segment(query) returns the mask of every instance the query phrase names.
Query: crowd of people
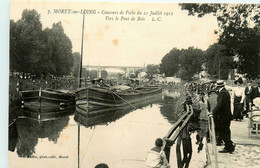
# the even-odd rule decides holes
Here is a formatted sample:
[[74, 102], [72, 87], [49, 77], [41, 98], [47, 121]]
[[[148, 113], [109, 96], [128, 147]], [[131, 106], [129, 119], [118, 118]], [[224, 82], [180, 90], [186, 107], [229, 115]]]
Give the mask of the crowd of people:
[[[232, 118], [233, 119], [237, 121], [242, 121], [245, 115], [247, 118], [247, 114], [249, 110], [250, 106], [254, 106], [253, 100], [258, 97], [260, 97], [260, 92], [259, 94], [260, 88], [260, 79], [256, 81], [257, 86], [253, 86], [252, 84], [252, 80], [248, 80], [246, 83], [246, 87], [245, 85], [242, 79], [243, 78], [237, 78], [234, 82], [235, 87], [228, 87], [227, 91], [228, 90], [230, 94], [231, 102], [231, 106], [233, 106], [234, 107], [230, 109], [233, 109]], [[190, 92], [190, 96], [192, 96], [196, 95], [197, 96], [196, 100], [197, 99], [203, 107], [205, 97], [207, 99], [211, 95], [215, 93], [218, 93], [217, 86], [217, 81], [213, 81], [213, 82], [204, 83], [200, 82], [196, 83], [190, 83], [188, 86]]]
[[[186, 103], [193, 104], [194, 110], [199, 109], [200, 114], [199, 117], [202, 120], [207, 119], [206, 115], [212, 116], [214, 120], [216, 133], [217, 145], [222, 145], [224, 141], [225, 148], [218, 152], [222, 153], [233, 153], [235, 149], [235, 146], [231, 139], [230, 124], [232, 120], [237, 121], [242, 121], [245, 116], [246, 118], [251, 106], [255, 106], [254, 100], [260, 97], [260, 80], [255, 81], [257, 85], [255, 88], [252, 84], [252, 80], [247, 80], [247, 86], [245, 87], [242, 86], [243, 82], [242, 78], [238, 78], [234, 81], [235, 87], [229, 87], [225, 86], [224, 81], [220, 80], [213, 83], [201, 83], [197, 84], [193, 83], [189, 85], [189, 90], [193, 93], [187, 96]], [[198, 103], [191, 102], [191, 96], [195, 97], [193, 100], [197, 101]], [[231, 111], [233, 105], [233, 113]], [[229, 88], [229, 91], [225, 88]]]

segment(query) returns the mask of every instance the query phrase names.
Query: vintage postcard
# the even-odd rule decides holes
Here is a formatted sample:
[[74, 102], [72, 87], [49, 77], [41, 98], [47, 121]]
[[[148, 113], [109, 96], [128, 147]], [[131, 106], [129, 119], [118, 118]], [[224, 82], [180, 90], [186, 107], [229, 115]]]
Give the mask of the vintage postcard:
[[[205, 167], [259, 167], [260, 140], [259, 138], [260, 130], [259, 118], [252, 118], [258, 114], [260, 78], [260, 54], [259, 4], [198, 3], [156, 2], [109, 2], [37, 1], [11, 0], [10, 5], [9, 121], [8, 168], [52, 168], [56, 167], [71, 168], [115, 168], [180, 167], [200, 168]], [[221, 102], [222, 89], [226, 91], [225, 103]]]

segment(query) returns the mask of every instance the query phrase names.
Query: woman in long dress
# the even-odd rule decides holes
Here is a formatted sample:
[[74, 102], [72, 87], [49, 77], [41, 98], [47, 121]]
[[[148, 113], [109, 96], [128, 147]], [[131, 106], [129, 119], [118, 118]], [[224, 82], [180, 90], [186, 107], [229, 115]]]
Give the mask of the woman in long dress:
[[243, 108], [243, 104], [245, 96], [244, 92], [244, 88], [241, 87], [242, 82], [243, 84], [242, 78], [237, 79], [234, 83], [236, 84], [236, 86], [233, 90], [232, 94], [233, 100], [234, 109], [233, 114], [233, 120], [234, 118], [237, 122], [239, 120], [240, 122], [243, 118], [242, 114]]
[[199, 116], [200, 120], [205, 120], [205, 122], [208, 118], [207, 117], [208, 112], [207, 108], [208, 110], [207, 104], [207, 100], [206, 102], [205, 95], [204, 94], [200, 94], [200, 97], [199, 104], [201, 112], [200, 113], [200, 118]]

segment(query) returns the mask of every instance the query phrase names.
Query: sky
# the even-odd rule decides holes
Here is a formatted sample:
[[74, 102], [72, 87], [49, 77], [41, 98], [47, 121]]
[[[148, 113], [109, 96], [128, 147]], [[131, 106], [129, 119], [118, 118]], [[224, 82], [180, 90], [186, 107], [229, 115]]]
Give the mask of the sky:
[[[162, 4], [158, 3], [154, 4], [136, 3], [125, 3], [99, 2], [95, 3], [87, 2], [52, 2], [12, 1], [10, 9], [10, 18], [16, 21], [21, 18], [22, 13], [24, 9], [35, 9], [41, 16], [41, 20], [43, 29], [47, 27], [51, 28], [52, 24], [61, 21], [65, 32], [72, 42], [73, 47], [72, 52], [80, 52], [81, 48], [81, 38], [83, 14], [72, 14], [72, 11], [81, 11], [82, 9], [91, 10], [95, 10], [97, 14], [86, 14], [85, 17], [83, 61], [83, 65], [98, 65], [121, 66], [143, 66], [149, 64], [159, 64], [161, 60], [169, 51], [175, 47], [180, 49], [192, 46], [205, 50], [211, 45], [217, 42], [218, 35], [214, 34], [214, 30], [218, 30], [217, 22], [215, 17], [208, 15], [202, 18], [188, 16], [188, 12], [181, 10], [177, 3]], [[131, 21], [131, 17], [144, 17], [145, 21]], [[67, 9], [66, 13], [54, 13], [54, 11], [60, 10]], [[120, 20], [122, 16], [125, 18], [129, 17], [130, 21]], [[101, 14], [105, 12], [119, 13], [117, 14]], [[160, 14], [149, 16], [152, 10], [154, 14]], [[134, 15], [130, 15], [132, 11], [137, 13]], [[142, 12], [142, 15], [137, 15], [138, 11]], [[164, 11], [171, 15], [165, 16]], [[120, 17], [118, 21], [115, 20], [116, 16]], [[156, 20], [161, 21], [152, 21], [152, 16]], [[145, 11], [149, 15], [143, 15]], [[124, 14], [120, 15], [121, 10]], [[114, 20], [110, 20], [112, 16]], [[48, 14], [48, 11], [53, 12]], [[129, 13], [126, 15], [126, 10]]]

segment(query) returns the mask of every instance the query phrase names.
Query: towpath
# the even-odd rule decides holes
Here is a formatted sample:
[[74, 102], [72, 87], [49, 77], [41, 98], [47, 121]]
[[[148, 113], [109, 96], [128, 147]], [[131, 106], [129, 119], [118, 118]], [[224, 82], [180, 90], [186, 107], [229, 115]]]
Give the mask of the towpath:
[[[218, 168], [259, 168], [260, 166], [260, 136], [252, 133], [252, 137], [249, 138], [248, 133], [248, 118], [246, 118], [242, 121], [232, 121], [231, 124], [231, 137], [232, 141], [236, 144], [236, 149], [233, 154], [225, 153], [217, 153], [218, 157]], [[215, 165], [214, 156], [211, 151], [212, 151], [211, 145], [209, 145], [211, 164], [207, 167], [211, 168], [215, 168]], [[224, 146], [217, 146], [217, 151], [218, 151], [222, 150]]]

